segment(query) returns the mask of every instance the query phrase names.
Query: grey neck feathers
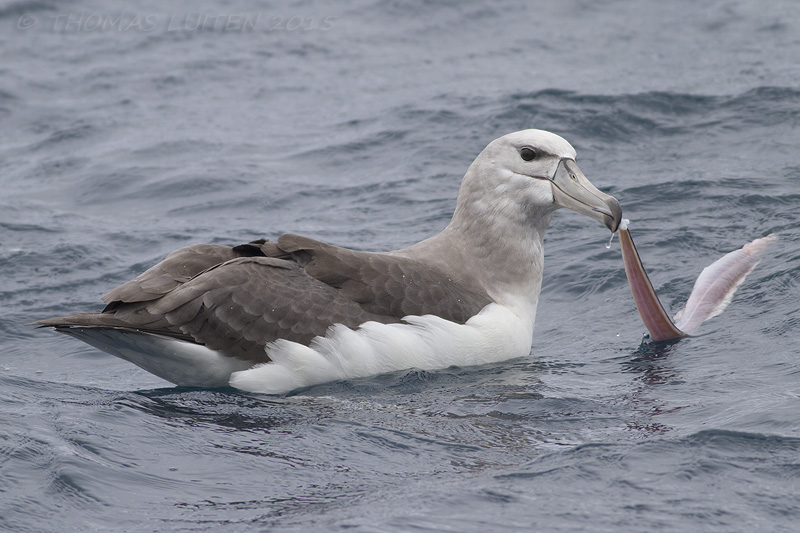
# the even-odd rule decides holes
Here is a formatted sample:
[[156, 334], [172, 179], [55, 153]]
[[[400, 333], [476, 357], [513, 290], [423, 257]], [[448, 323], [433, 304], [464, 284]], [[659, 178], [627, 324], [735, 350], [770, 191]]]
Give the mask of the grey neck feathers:
[[440, 234], [395, 253], [422, 260], [435, 265], [456, 280], [476, 288], [480, 287], [494, 300], [500, 303], [527, 303], [535, 308], [541, 286], [543, 267], [543, 238], [552, 216], [552, 210], [521, 205], [513, 200], [514, 196], [492, 197], [463, 185], [452, 221]]

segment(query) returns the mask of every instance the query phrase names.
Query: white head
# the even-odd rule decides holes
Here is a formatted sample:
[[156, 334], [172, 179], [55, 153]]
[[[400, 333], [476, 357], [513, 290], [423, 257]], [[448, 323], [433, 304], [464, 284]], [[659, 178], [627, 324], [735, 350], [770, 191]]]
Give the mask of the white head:
[[508, 134], [493, 141], [480, 153], [470, 167], [462, 183], [454, 218], [493, 217], [516, 219], [521, 223], [539, 226], [548, 224], [551, 213], [561, 207], [567, 207], [599, 221], [615, 232], [621, 220], [621, 209], [616, 199], [597, 190], [582, 173], [575, 162], [577, 152], [565, 139], [546, 131], [530, 129]]

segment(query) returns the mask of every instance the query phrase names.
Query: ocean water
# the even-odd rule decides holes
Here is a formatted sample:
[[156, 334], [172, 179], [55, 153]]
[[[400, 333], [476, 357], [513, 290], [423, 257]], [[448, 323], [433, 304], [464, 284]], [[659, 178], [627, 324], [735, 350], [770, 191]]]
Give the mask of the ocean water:
[[[791, 0], [487, 2], [304, 1], [136, 2], [19, 0], [0, 2], [0, 512], [0, 529], [11, 531], [532, 531], [797, 531], [800, 511], [800, 5]], [[357, 249], [386, 250], [408, 245], [443, 229], [451, 215], [461, 176], [474, 157], [493, 138], [528, 126], [555, 131], [577, 147], [580, 167], [594, 184], [619, 199], [654, 285], [671, 313], [680, 309], [702, 267], [754, 238], [777, 232], [781, 238], [740, 289], [727, 312], [702, 326], [698, 336], [668, 345], [649, 344], [629, 293], [617, 242], [606, 250], [607, 231], [595, 222], [567, 210], [556, 213], [546, 240], [545, 276], [531, 357], [488, 366], [404, 372], [318, 386], [278, 398], [229, 391], [181, 389], [70, 338], [24, 325], [39, 318], [100, 308], [100, 296], [182, 246], [200, 242], [234, 244], [291, 231]]]

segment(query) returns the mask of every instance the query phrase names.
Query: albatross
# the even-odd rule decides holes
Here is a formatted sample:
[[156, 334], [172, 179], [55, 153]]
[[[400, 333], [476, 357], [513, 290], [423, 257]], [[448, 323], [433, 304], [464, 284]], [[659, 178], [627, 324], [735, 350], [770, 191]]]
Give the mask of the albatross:
[[368, 252], [351, 250], [289, 233], [272, 242], [262, 239], [232, 247], [202, 244], [181, 248], [133, 280], [114, 289], [102, 298], [107, 305], [101, 312], [75, 314], [38, 321], [33, 324], [55, 329], [128, 361], [176, 385], [207, 388], [231, 386], [253, 392], [280, 394], [315, 384], [413, 368], [430, 370], [495, 362], [529, 355], [543, 272], [543, 238], [555, 210], [564, 207], [591, 217], [615, 233], [623, 217], [619, 201], [595, 188], [577, 166], [575, 149], [559, 135], [531, 128], [494, 139], [476, 158], [463, 177], [452, 219], [441, 233], [403, 249], [387, 252]]

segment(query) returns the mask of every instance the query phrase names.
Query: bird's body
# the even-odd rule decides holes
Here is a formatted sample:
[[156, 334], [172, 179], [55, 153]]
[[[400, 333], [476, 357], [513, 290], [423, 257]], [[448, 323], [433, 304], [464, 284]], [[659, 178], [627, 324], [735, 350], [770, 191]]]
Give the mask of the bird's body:
[[405, 249], [389, 252], [358, 252], [295, 235], [283, 235], [275, 243], [261, 240], [238, 246], [196, 245], [173, 252], [162, 262], [103, 297], [108, 304], [102, 312], [71, 315], [37, 322], [74, 336], [179, 385], [210, 387], [231, 385], [256, 392], [281, 393], [312, 384], [414, 367], [430, 369], [490, 362], [529, 355], [543, 268], [543, 238], [554, 210], [564, 205], [603, 222], [614, 231], [622, 215], [617, 201], [593, 188], [574, 163], [575, 152], [566, 141], [548, 132], [525, 130], [494, 140], [471, 165], [463, 180], [452, 222], [439, 234]]

